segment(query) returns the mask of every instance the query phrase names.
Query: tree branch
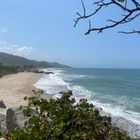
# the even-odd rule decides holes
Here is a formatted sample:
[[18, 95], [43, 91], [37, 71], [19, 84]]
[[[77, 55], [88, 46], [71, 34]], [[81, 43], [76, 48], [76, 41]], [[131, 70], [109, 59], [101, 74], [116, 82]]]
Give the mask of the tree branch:
[[134, 30], [129, 32], [123, 31], [119, 31], [119, 33], [128, 34], [140, 34], [140, 30], [136, 30], [132, 29]]
[[[131, 0], [132, 3], [131, 4], [133, 3], [133, 7], [132, 5], [131, 8], [128, 7], [126, 3], [128, 2], [125, 2], [125, 5], [120, 2], [119, 2], [116, 0], [107, 0], [109, 1], [103, 0], [97, 1], [93, 3], [93, 8], [95, 8], [96, 9], [92, 11], [94, 12], [92, 12], [88, 14], [87, 15], [86, 8], [84, 2], [84, 0], [81, 0], [82, 5], [83, 9], [83, 14], [81, 14], [78, 12], [77, 11], [77, 16], [78, 16], [75, 21], [75, 22], [74, 26], [75, 28], [78, 23], [78, 22], [82, 20], [89, 19], [89, 27], [86, 33], [84, 34], [86, 35], [90, 34], [92, 32], [102, 33], [103, 31], [108, 29], [113, 28], [119, 25], [124, 24], [131, 22], [135, 19], [137, 19], [140, 15], [140, 2], [139, 2], [136, 0]], [[97, 27], [92, 27], [91, 24], [90, 18], [96, 16], [99, 11], [102, 12], [102, 9], [112, 5], [117, 6], [115, 7], [121, 8], [122, 12], [125, 12], [125, 14], [122, 19], [116, 20], [110, 19], [106, 21], [108, 21], [112, 23], [113, 24], [109, 24], [105, 26]], [[131, 32], [125, 32], [121, 31], [121, 33], [133, 33]], [[138, 32], [134, 31], [132, 32], [137, 33], [139, 33], [139, 30]]]

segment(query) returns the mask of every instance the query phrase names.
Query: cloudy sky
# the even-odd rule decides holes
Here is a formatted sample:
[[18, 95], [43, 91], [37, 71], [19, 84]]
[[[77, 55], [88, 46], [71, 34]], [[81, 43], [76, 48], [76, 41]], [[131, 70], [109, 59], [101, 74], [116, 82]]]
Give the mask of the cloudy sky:
[[[81, 10], [80, 0], [72, 0], [68, 1], [64, 0], [59, 1], [47, 0], [1, 0], [0, 3], [0, 52], [5, 52], [10, 53], [16, 55], [24, 56], [31, 59], [51, 61], [57, 61], [57, 62], [77, 67], [93, 67], [134, 68], [140, 68], [140, 35], [128, 35], [118, 34], [117, 32], [121, 27], [107, 31], [102, 34], [98, 35], [96, 33], [85, 37], [84, 33], [87, 29], [88, 23], [82, 22], [75, 28], [73, 27], [74, 23], [73, 19], [76, 18], [75, 12]], [[93, 24], [102, 24], [102, 19], [104, 19], [104, 15], [102, 15], [97, 17], [93, 20]], [[114, 8], [114, 11], [109, 11], [104, 14], [117, 18], [117, 13]], [[135, 22], [132, 24], [128, 24], [128, 26], [121, 26], [126, 29], [130, 29], [134, 27], [139, 23]], [[91, 0], [86, 1], [90, 2]]]

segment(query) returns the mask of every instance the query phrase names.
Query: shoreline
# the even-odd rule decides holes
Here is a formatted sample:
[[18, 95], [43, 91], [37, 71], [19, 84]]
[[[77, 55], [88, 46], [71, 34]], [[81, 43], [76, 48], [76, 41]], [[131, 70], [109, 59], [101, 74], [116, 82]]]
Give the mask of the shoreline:
[[[23, 72], [21, 73], [14, 74], [3, 76], [5, 77], [0, 78], [0, 100], [3, 100], [6, 105], [6, 109], [1, 109], [0, 107], [0, 114], [4, 114], [5, 116], [7, 108], [14, 108], [19, 108], [20, 105], [27, 105], [27, 102], [22, 99], [26, 96], [32, 96], [33, 94], [32, 90], [35, 89], [35, 90], [39, 90], [34, 85], [39, 79], [42, 74], [35, 73], [29, 72]], [[45, 94], [41, 95], [43, 98], [48, 99], [48, 100], [52, 98], [52, 95], [48, 94]], [[132, 139], [136, 139], [134, 138], [132, 137]]]
[[[140, 139], [139, 132], [140, 128], [139, 130], [139, 125], [128, 119], [124, 117], [124, 118], [120, 116], [115, 116], [114, 114], [108, 113], [105, 109], [103, 112], [102, 110], [104, 116], [111, 116], [112, 120], [112, 124], [116, 127], [117, 127], [123, 132], [125, 132], [132, 138]], [[63, 74], [62, 73], [64, 72], [54, 71], [53, 70], [54, 74], [52, 77], [49, 77], [45, 80], [44, 78], [46, 77], [43, 77], [39, 84], [38, 84], [40, 88], [43, 87], [41, 88], [48, 91], [49, 89], [50, 93], [52, 96], [53, 95], [55, 94], [51, 94], [52, 93], [56, 93], [55, 95], [56, 95], [58, 94], [55, 91], [59, 91], [60, 90], [56, 90], [59, 85], [60, 85], [60, 87], [64, 85], [64, 84], [67, 85], [67, 80], [65, 84], [64, 82], [66, 81], [63, 81], [68, 79], [63, 79], [59, 73]], [[97, 108], [101, 108], [103, 109], [102, 107], [95, 103], [97, 103], [97, 102], [93, 100], [88, 100], [89, 99], [91, 98], [86, 98], [88, 101], [92, 101], [92, 104], [96, 106]], [[76, 91], [73, 87], [71, 87], [73, 94], [78, 95]], [[83, 93], [83, 88], [82, 90], [78, 91], [78, 93]], [[74, 82], [73, 81], [73, 86], [75, 86]], [[75, 77], [78, 79], [79, 79], [79, 77]], [[82, 96], [82, 98], [85, 98], [85, 95], [84, 97]], [[46, 86], [47, 84], [48, 82], [48, 86]], [[44, 87], [45, 85], [46, 87], [46, 88]], [[62, 85], [61, 83], [62, 80]], [[81, 96], [77, 96], [80, 97], [81, 97]], [[66, 72], [65, 74], [67, 74]], [[54, 86], [54, 90], [53, 89]], [[60, 89], [61, 91], [61, 88]]]
[[33, 93], [32, 90], [35, 89], [34, 84], [36, 83], [40, 76], [39, 74], [28, 72], [22, 72], [20, 73], [7, 75], [1, 78], [0, 79], [0, 100], [3, 100], [4, 104], [5, 102], [6, 107], [5, 109], [1, 109], [0, 107], [0, 113], [5, 115], [7, 107], [8, 108], [17, 108], [21, 105], [25, 105], [27, 104], [24, 100], [23, 98], [26, 96], [30, 96], [34, 94]]

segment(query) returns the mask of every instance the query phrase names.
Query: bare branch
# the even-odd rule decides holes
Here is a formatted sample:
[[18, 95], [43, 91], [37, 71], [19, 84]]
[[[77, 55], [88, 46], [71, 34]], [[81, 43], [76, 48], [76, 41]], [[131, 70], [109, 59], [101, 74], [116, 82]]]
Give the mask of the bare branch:
[[[100, 10], [103, 6], [107, 6], [113, 3], [112, 2], [109, 2], [109, 3], [104, 3], [105, 2], [99, 1], [99, 2], [96, 2], [96, 3], [99, 7], [92, 13], [88, 15], [86, 15], [86, 8], [85, 8], [83, 0], [81, 0], [82, 2], [83, 11], [84, 11], [83, 17], [81, 14], [79, 14], [78, 12], [76, 13], [78, 15], [78, 18], [76, 18], [76, 20], [74, 20], [75, 21], [74, 27], [76, 27], [77, 23], [79, 22], [79, 20], [81, 20], [81, 19], [86, 19], [89, 18], [95, 15], [95, 14], [97, 14], [98, 11]], [[94, 3], [95, 4], [95, 3]], [[102, 3], [102, 4], [101, 4]]]
[[[76, 17], [74, 26], [75, 28], [78, 23], [78, 22], [82, 20], [89, 19], [89, 27], [86, 33], [85, 34], [87, 35], [91, 33], [92, 32], [102, 33], [103, 31], [108, 29], [113, 28], [119, 25], [124, 24], [131, 22], [135, 19], [137, 19], [140, 15], [140, 2], [139, 2], [136, 0], [131, 0], [131, 3], [133, 6], [132, 5], [130, 9], [127, 2], [127, 0], [125, 0], [125, 4], [120, 2], [117, 1], [119, 0], [103, 0], [97, 1], [93, 3], [93, 8], [94, 8], [93, 12], [87, 14], [86, 8], [84, 2], [84, 0], [81, 0], [82, 5], [83, 9], [83, 14], [81, 14], [77, 12], [76, 15], [77, 13], [77, 19]], [[122, 12], [124, 13], [125, 11], [125, 16], [123, 13], [123, 17], [121, 19], [117, 20], [110, 19], [106, 21], [108, 22], [111, 22], [113, 24], [109, 24], [109, 23], [105, 26], [97, 27], [92, 27], [91, 24], [90, 18], [94, 17], [98, 12], [102, 12], [103, 7], [104, 8], [111, 7], [111, 6], [115, 6], [119, 8], [121, 8]], [[138, 33], [139, 35], [139, 31], [135, 31], [133, 30], [134, 33]], [[125, 33], [133, 33], [131, 32], [124, 32]], [[123, 32], [122, 30], [121, 33], [123, 33]]]
[[127, 12], [130, 12], [130, 9], [126, 8], [126, 6], [124, 6], [114, 0], [111, 0], [113, 3], [114, 4], [121, 8], [123, 10]]
[[136, 7], [137, 9], [138, 7], [139, 9], [140, 5], [136, 0], [132, 0], [132, 1]]
[[124, 17], [124, 18], [119, 21], [114, 21], [114, 24], [105, 26], [103, 27], [96, 28], [92, 28], [85, 33], [85, 35], [87, 35], [91, 33], [89, 32], [96, 31], [99, 33], [103, 33], [102, 32], [107, 29], [112, 28], [120, 24], [121, 24], [125, 23], [123, 22], [127, 20], [126, 19], [130, 17], [132, 14], [133, 13], [129, 13], [129, 14]]
[[134, 30], [129, 32], [123, 31], [119, 31], [119, 33], [128, 34], [140, 34], [140, 30], [137, 30], [137, 31], [133, 29]]
[[84, 10], [84, 16], [86, 16], [86, 10], [83, 0], [81, 0], [82, 6]]

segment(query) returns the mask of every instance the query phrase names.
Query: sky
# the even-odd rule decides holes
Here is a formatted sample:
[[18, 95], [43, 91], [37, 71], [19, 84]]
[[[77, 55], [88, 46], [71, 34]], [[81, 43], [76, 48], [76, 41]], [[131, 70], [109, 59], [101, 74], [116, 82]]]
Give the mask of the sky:
[[[76, 11], [82, 11], [80, 0], [63, 0], [59, 1], [47, 0], [0, 0], [0, 52], [7, 52], [12, 54], [17, 55], [23, 56], [30, 59], [50, 61], [54, 61], [75, 67], [80, 67], [107, 68], [140, 68], [140, 35], [126, 35], [117, 33], [117, 31], [122, 29], [129, 30], [133, 29], [135, 27], [139, 27], [140, 20], [136, 22], [130, 24], [117, 27], [117, 28], [108, 30], [101, 34], [92, 33], [86, 37], [84, 34], [88, 27], [88, 22], [82, 20], [75, 29], [74, 26], [74, 20], [76, 17]], [[111, 9], [107, 12], [103, 11], [104, 14], [97, 15], [93, 20], [92, 24], [97, 25], [102, 25], [107, 16], [117, 18], [120, 12], [115, 9]], [[92, 1], [90, 0], [86, 0], [87, 4], [87, 9], [90, 11], [92, 7], [87, 3]]]

